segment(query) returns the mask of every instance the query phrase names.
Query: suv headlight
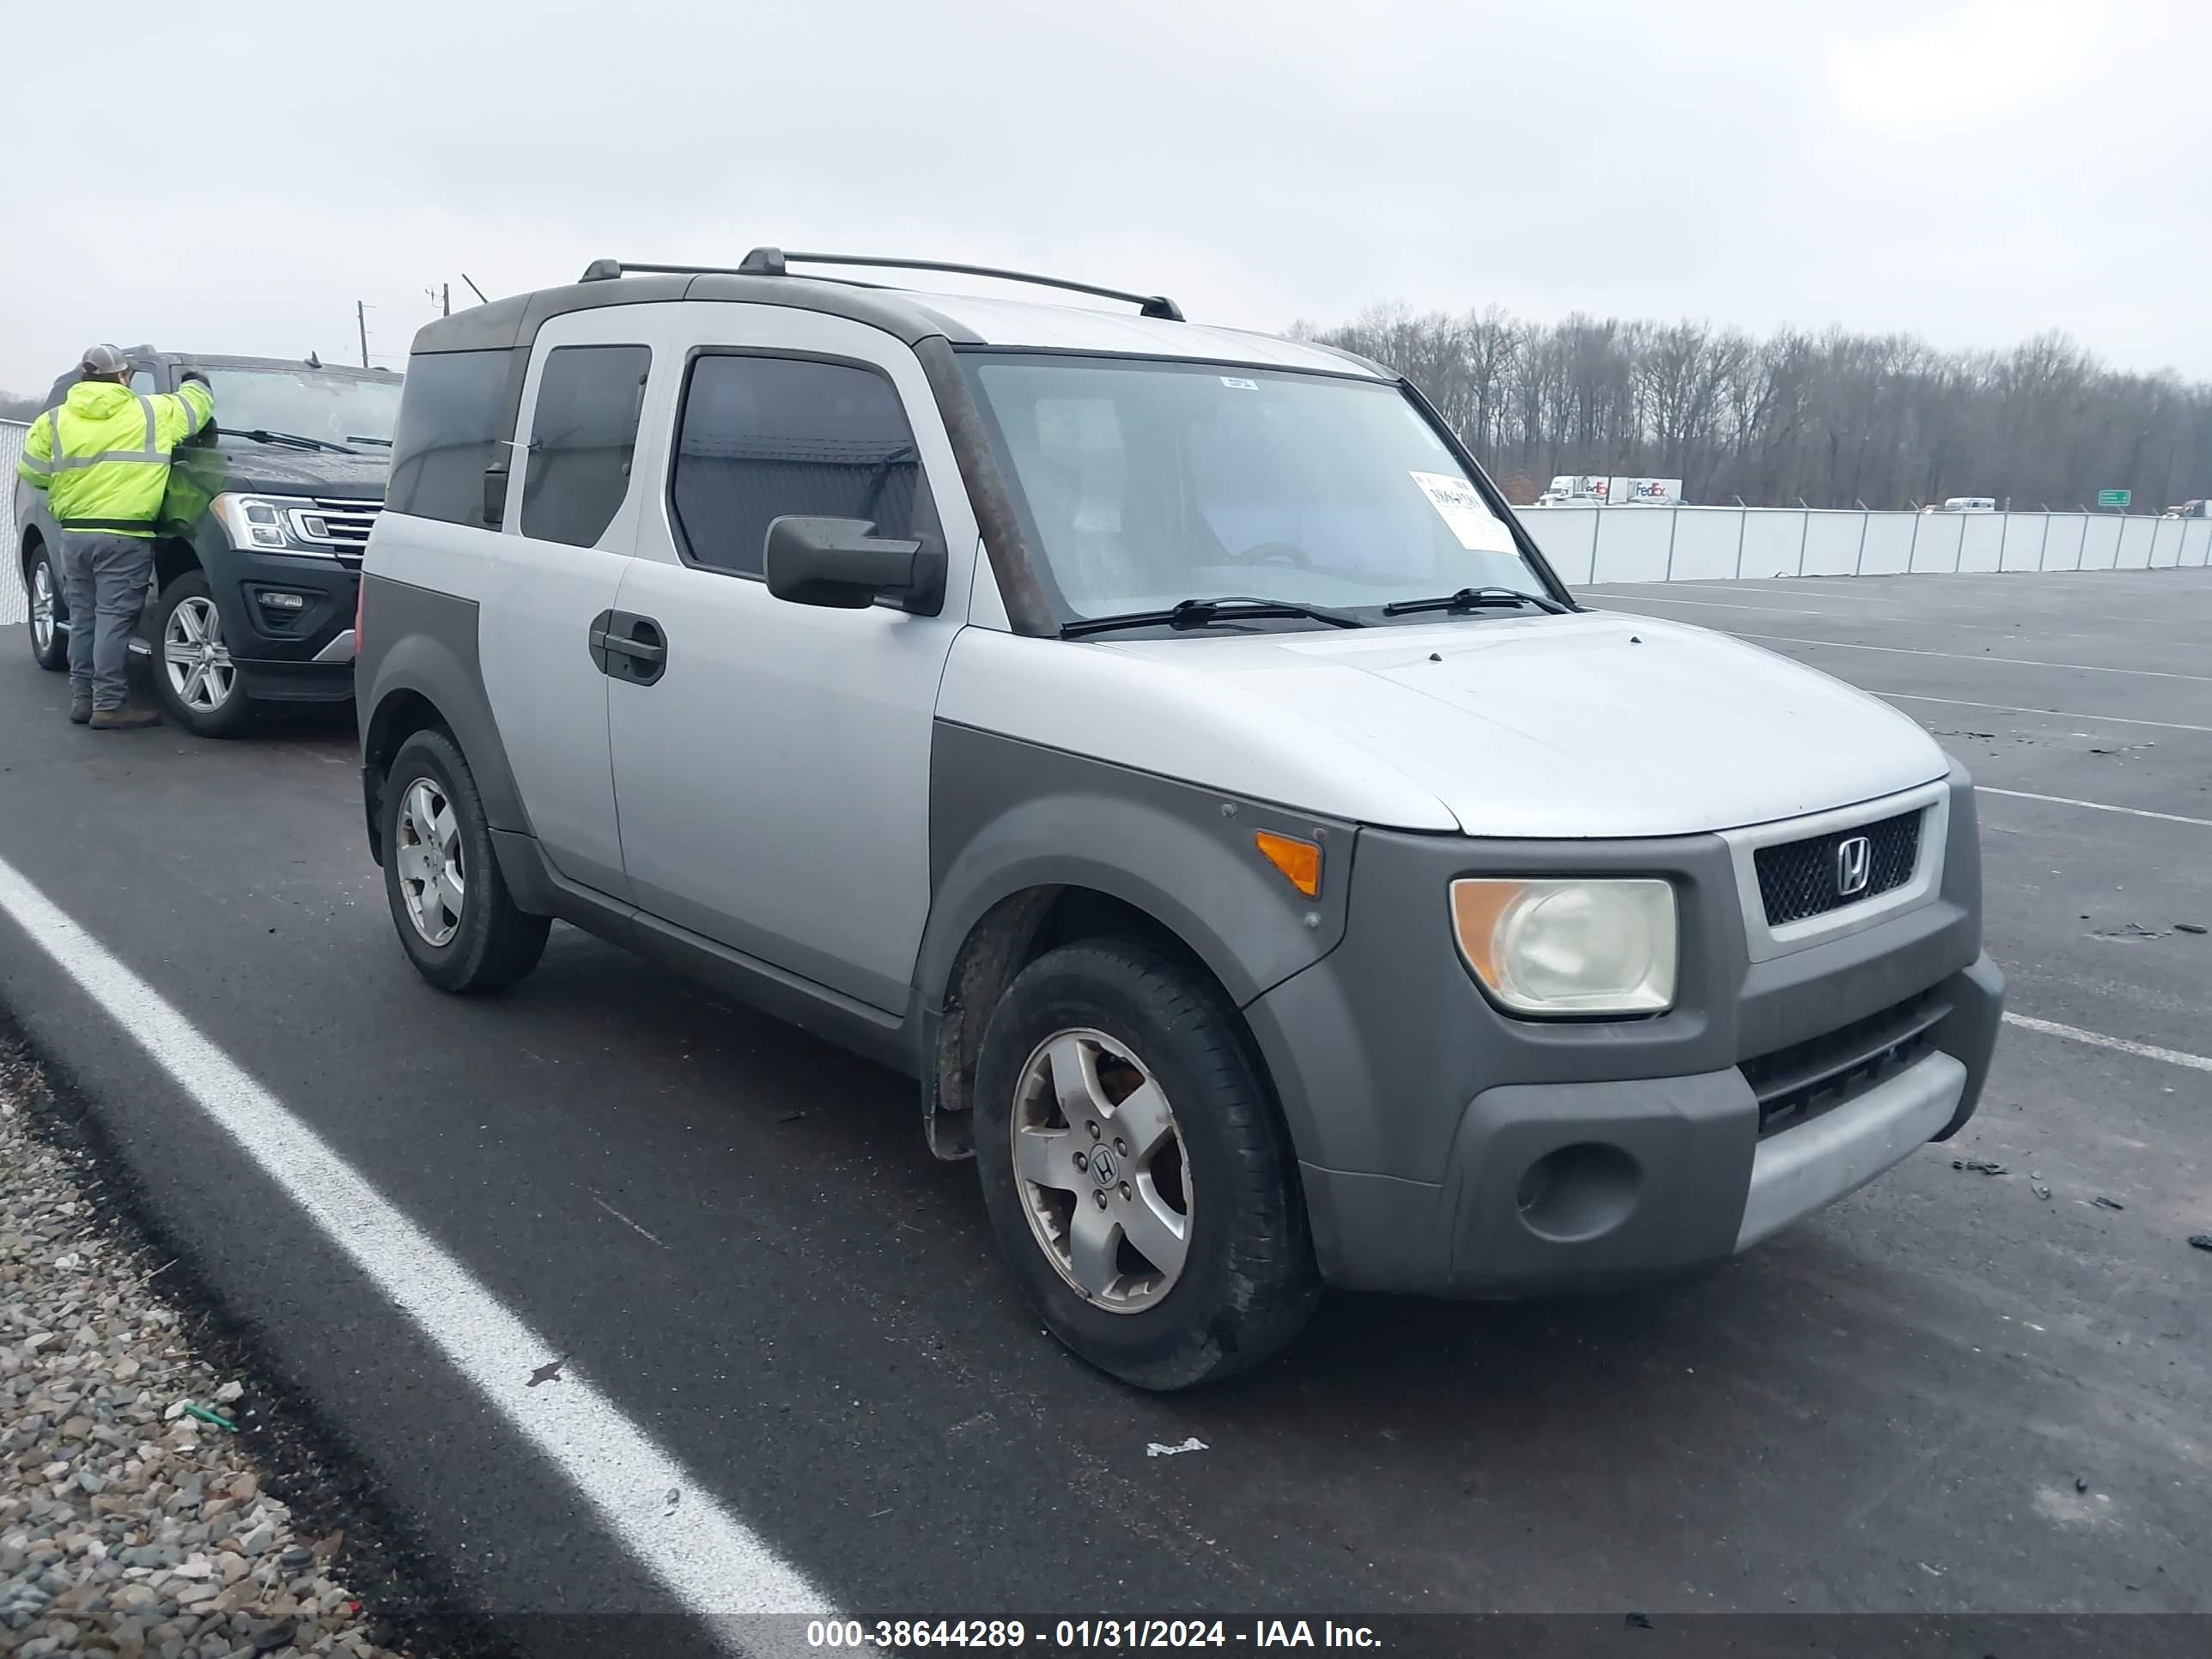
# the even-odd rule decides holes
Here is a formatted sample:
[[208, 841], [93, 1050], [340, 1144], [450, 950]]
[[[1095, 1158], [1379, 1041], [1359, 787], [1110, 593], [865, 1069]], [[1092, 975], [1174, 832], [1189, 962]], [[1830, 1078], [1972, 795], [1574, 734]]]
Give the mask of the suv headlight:
[[234, 547], [244, 550], [261, 549], [336, 558], [336, 544], [326, 533], [313, 502], [296, 498], [265, 497], [224, 492], [212, 499], [211, 509]]
[[1505, 1010], [1524, 1015], [1627, 1015], [1663, 1012], [1674, 1000], [1677, 963], [1677, 915], [1673, 885], [1663, 879], [1522, 879], [1470, 878], [1454, 881], [1449, 893], [1459, 949], [1486, 990]]

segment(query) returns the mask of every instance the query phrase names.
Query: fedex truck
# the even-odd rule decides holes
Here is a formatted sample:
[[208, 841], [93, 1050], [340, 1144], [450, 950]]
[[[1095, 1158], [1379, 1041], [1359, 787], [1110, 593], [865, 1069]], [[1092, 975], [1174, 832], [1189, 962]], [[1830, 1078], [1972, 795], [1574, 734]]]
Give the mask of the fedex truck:
[[1539, 497], [1539, 505], [1628, 505], [1680, 506], [1683, 482], [1679, 478], [1584, 475], [1561, 475], [1553, 478], [1547, 489]]

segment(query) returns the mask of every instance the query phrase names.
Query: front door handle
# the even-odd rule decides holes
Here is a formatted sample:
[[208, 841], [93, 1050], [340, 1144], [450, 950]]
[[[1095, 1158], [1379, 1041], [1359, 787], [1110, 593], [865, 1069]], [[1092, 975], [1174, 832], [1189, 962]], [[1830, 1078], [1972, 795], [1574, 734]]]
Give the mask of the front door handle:
[[653, 684], [665, 673], [667, 654], [665, 635], [654, 619], [612, 610], [594, 618], [587, 636], [594, 664], [611, 677], [641, 684]]

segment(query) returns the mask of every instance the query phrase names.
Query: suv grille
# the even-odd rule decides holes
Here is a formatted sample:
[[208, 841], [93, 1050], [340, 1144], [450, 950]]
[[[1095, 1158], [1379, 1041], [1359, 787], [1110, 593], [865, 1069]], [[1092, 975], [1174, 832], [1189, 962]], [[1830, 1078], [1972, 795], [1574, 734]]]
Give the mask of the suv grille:
[[1761, 1138], [1796, 1126], [1844, 1103], [1899, 1073], [1929, 1052], [1934, 1028], [1950, 1011], [1932, 988], [1837, 1030], [1741, 1062], [1740, 1069], [1759, 1099]]
[[294, 508], [295, 522], [307, 539], [328, 545], [342, 562], [356, 566], [361, 562], [367, 541], [383, 505], [380, 501], [330, 498], [313, 498], [311, 504]]
[[[1895, 890], [1910, 881], [1917, 865], [1923, 811], [1917, 809], [1874, 823], [1845, 829], [1808, 839], [1757, 848], [1753, 860], [1768, 926], [1779, 927], [1826, 913]], [[1864, 885], [1848, 894], [1843, 891], [1838, 853], [1844, 842], [1863, 836], [1870, 845]]]

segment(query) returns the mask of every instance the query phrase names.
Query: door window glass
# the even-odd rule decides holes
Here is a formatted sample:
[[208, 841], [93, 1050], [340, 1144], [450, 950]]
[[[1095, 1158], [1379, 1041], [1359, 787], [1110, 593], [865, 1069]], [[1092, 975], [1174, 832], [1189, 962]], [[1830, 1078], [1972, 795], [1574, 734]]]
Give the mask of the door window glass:
[[388, 511], [480, 528], [487, 527], [485, 471], [495, 460], [505, 462], [512, 413], [507, 391], [512, 352], [503, 349], [417, 354], [410, 359], [397, 425], [387, 494]]
[[520, 522], [523, 536], [577, 546], [596, 545], [627, 492], [651, 351], [643, 345], [588, 345], [556, 348], [549, 354], [539, 378]]
[[696, 362], [685, 392], [672, 485], [673, 514], [684, 556], [695, 564], [746, 574], [762, 573], [767, 526], [779, 515], [804, 514], [868, 520], [881, 537], [902, 538], [934, 533], [935, 522], [914, 439], [896, 392], [886, 379], [872, 370], [848, 364], [748, 356], [708, 356]]

